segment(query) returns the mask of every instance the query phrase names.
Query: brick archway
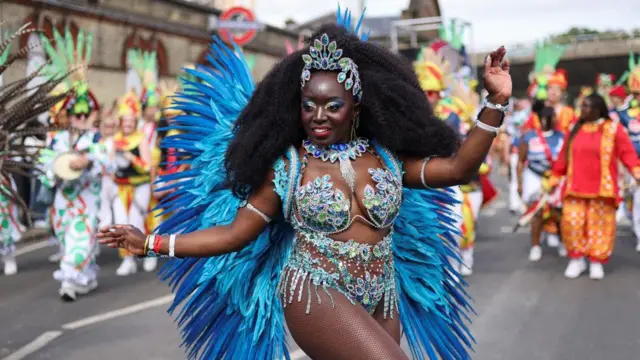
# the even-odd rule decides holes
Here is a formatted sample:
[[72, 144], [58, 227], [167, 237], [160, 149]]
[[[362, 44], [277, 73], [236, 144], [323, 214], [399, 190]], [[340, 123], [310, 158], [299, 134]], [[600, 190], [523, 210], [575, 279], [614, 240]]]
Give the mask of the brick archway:
[[153, 35], [146, 39], [144, 38], [134, 30], [129, 36], [125, 39], [121, 55], [121, 65], [123, 69], [127, 70], [127, 52], [131, 49], [140, 49], [143, 51], [156, 51], [158, 68], [159, 75], [169, 75], [168, 62], [168, 56], [166, 48], [163, 42], [157, 36]]
[[[57, 29], [60, 34], [64, 37], [66, 27], [68, 26], [74, 41], [74, 46], [76, 45], [77, 37], [80, 30], [79, 26], [74, 21], [69, 19], [59, 22], [54, 22], [49, 16], [43, 16], [41, 20], [37, 13], [33, 13], [26, 17], [23, 23], [30, 23], [28, 29], [39, 29], [43, 31], [43, 35], [47, 37], [55, 47], [54, 35], [54, 29]], [[21, 34], [19, 41], [20, 48], [25, 48], [28, 44], [31, 33]]]

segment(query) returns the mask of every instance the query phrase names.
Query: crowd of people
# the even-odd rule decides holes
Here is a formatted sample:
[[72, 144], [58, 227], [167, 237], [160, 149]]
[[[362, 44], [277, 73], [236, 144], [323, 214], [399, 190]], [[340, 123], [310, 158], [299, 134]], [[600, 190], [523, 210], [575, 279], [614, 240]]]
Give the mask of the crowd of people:
[[[412, 352], [447, 358], [468, 358], [470, 343], [465, 317], [470, 308], [460, 277], [472, 275], [478, 214], [499, 195], [489, 178], [493, 166], [510, 179], [509, 208], [517, 217], [517, 226], [531, 226], [530, 262], [542, 259], [542, 239], [569, 260], [564, 276], [575, 279], [588, 269], [591, 279], [602, 279], [614, 246], [617, 221], [629, 217], [640, 236], [640, 192], [635, 185], [640, 177], [640, 67], [631, 54], [630, 69], [617, 85], [608, 73], [598, 77], [597, 90], [584, 89], [573, 108], [566, 103], [567, 73], [556, 67], [565, 47], [546, 43], [538, 48], [527, 99], [511, 99], [511, 80], [504, 47], [487, 56], [483, 71], [484, 88], [481, 96], [463, 44], [463, 26], [444, 26], [438, 40], [421, 49], [412, 67], [402, 58], [372, 44], [350, 24], [351, 14], [338, 11], [337, 25], [325, 25], [311, 38], [309, 46], [294, 48], [256, 87], [243, 55], [216, 41], [212, 44], [213, 63], [190, 72], [189, 88], [179, 91], [178, 86], [154, 81], [155, 54], [132, 50], [128, 55], [143, 84], [142, 92], [128, 91], [109, 108], [101, 108], [85, 79], [91, 54], [89, 35], [53, 45], [42, 39], [51, 61], [46, 73], [53, 79], [64, 79], [53, 93], [67, 95], [50, 110], [50, 123], [57, 127], [46, 135], [45, 148], [38, 151], [41, 187], [36, 200], [47, 208], [46, 224], [59, 251], [49, 259], [60, 264], [53, 277], [60, 282], [59, 296], [70, 301], [97, 288], [100, 243], [119, 250], [122, 261], [115, 274], [124, 277], [137, 273], [139, 256], [145, 271], [155, 271], [159, 256], [177, 257], [165, 271], [166, 278], [179, 285], [174, 307], [184, 303], [180, 324], [192, 358], [226, 353], [245, 358], [273, 358], [286, 354], [283, 320], [302, 349], [311, 357], [352, 358], [406, 358], [400, 346], [400, 327], [405, 328]], [[19, 270], [12, 253], [19, 231], [14, 210], [2, 212], [4, 273], [9, 276]], [[361, 340], [355, 331], [365, 328], [369, 334]]]
[[[128, 55], [143, 85], [141, 93], [130, 90], [108, 107], [102, 108], [88, 85], [86, 73], [90, 59], [90, 34], [80, 34], [75, 42], [70, 39], [51, 44], [43, 36], [43, 43], [52, 62], [42, 73], [52, 79], [60, 79], [60, 83], [52, 94], [67, 94], [49, 110], [48, 124], [53, 128], [43, 136], [44, 148], [38, 150], [38, 189], [35, 200], [35, 207], [45, 208], [45, 220], [40, 222], [51, 235], [50, 241], [56, 246], [57, 251], [49, 257], [50, 262], [59, 263], [59, 268], [53, 275], [61, 284], [59, 295], [68, 300], [75, 300], [78, 294], [86, 294], [97, 287], [98, 269], [95, 258], [101, 250], [94, 236], [98, 228], [115, 223], [129, 223], [152, 233], [162, 219], [162, 215], [153, 211], [159, 200], [168, 194], [156, 180], [159, 176], [183, 170], [178, 166], [167, 165], [176, 162], [174, 149], [160, 149], [160, 143], [164, 137], [171, 134], [164, 128], [177, 113], [171, 109], [172, 97], [178, 89], [178, 82], [157, 84], [154, 75], [156, 71], [155, 54], [132, 49]], [[13, 249], [20, 236], [21, 222], [15, 207], [7, 206], [7, 228], [13, 233], [3, 237], [5, 249]], [[121, 263], [115, 272], [119, 277], [137, 273], [138, 263], [131, 253], [120, 251]], [[18, 266], [12, 250], [3, 253], [4, 275], [17, 274]], [[142, 261], [142, 268], [148, 272], [156, 271], [157, 259], [148, 257]]]
[[640, 69], [634, 55], [630, 54], [630, 67], [616, 83], [613, 74], [599, 74], [593, 87], [583, 87], [573, 107], [566, 104], [568, 83], [567, 73], [562, 69], [555, 69], [565, 47], [557, 45], [547, 45], [537, 48], [535, 70], [532, 74], [527, 98], [517, 99], [507, 119], [505, 128], [494, 147], [493, 156], [498, 159], [503, 175], [508, 175], [510, 182], [508, 201], [510, 212], [520, 215], [519, 225], [531, 225], [531, 243], [529, 261], [541, 260], [543, 235], [548, 246], [557, 248], [560, 257], [570, 257], [564, 276], [574, 279], [587, 269], [587, 259], [590, 279], [604, 278], [604, 267], [613, 252], [617, 224], [626, 220], [630, 222], [638, 240], [636, 250], [640, 253], [640, 198], [636, 199], [638, 193], [637, 180], [640, 175], [638, 128], [640, 121]]

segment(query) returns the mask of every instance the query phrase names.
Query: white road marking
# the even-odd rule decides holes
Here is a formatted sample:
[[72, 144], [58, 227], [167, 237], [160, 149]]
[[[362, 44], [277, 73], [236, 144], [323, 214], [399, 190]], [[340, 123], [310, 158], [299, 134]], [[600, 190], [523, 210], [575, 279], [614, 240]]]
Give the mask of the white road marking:
[[64, 333], [61, 331], [47, 331], [29, 343], [7, 357], [2, 360], [21, 360], [39, 350], [58, 337]]
[[173, 301], [174, 295], [169, 295], [154, 299], [123, 308], [88, 317], [83, 319], [62, 325], [62, 328], [66, 330], [73, 330], [112, 319], [119, 317], [128, 315], [149, 309], [169, 304]]
[[492, 217], [496, 215], [497, 213], [496, 209], [494, 209], [492, 207], [482, 211], [481, 214], [484, 217]]
[[308, 356], [300, 349], [297, 350], [293, 351], [290, 355], [291, 360], [299, 360], [304, 358]]
[[18, 256], [26, 254], [30, 252], [36, 251], [44, 248], [53, 246], [48, 240], [45, 240], [41, 241], [22, 246], [15, 250], [14, 256]]
[[503, 209], [507, 207], [507, 203], [505, 201], [499, 200], [500, 201], [496, 201], [494, 205], [492, 207], [496, 209]]

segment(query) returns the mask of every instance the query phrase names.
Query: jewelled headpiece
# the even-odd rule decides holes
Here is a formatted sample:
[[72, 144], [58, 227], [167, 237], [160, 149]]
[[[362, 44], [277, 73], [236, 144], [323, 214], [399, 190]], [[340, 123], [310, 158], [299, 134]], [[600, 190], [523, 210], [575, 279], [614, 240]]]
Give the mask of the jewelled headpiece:
[[[304, 54], [303, 59], [305, 63], [301, 76], [301, 85], [303, 88], [310, 79], [312, 70], [329, 71], [339, 71], [337, 78], [338, 82], [344, 84], [346, 91], [351, 91], [357, 102], [360, 102], [362, 97], [362, 88], [358, 68], [354, 61], [348, 57], [343, 57], [343, 50], [337, 48], [337, 43], [330, 40], [328, 34], [323, 34], [319, 39], [315, 39], [313, 44], [310, 48], [309, 54]], [[352, 34], [359, 37], [361, 41], [367, 41], [370, 32], [364, 33], [360, 32], [366, 9], [364, 9], [355, 27], [352, 26], [352, 20], [351, 11], [346, 9], [343, 14], [339, 4], [335, 20], [338, 25], [344, 27]]]
[[301, 85], [303, 88], [308, 80], [309, 82], [311, 75], [311, 70], [339, 71], [337, 78], [338, 82], [344, 84], [346, 91], [351, 91], [358, 102], [361, 100], [362, 94], [361, 84], [357, 66], [350, 57], [343, 57], [343, 50], [337, 48], [336, 41], [330, 41], [328, 34], [323, 34], [319, 39], [315, 39], [313, 44], [310, 48], [309, 53], [302, 56], [305, 64], [301, 77]]

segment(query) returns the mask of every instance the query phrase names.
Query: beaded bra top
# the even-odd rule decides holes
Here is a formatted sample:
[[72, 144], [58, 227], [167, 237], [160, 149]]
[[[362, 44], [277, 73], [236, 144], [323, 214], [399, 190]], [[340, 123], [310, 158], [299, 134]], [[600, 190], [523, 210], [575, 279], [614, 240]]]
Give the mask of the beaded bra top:
[[[359, 218], [374, 228], [381, 229], [391, 226], [398, 214], [402, 200], [402, 182], [389, 169], [377, 168], [369, 168], [368, 172], [376, 186], [365, 185], [363, 202], [368, 218], [360, 215], [351, 216], [351, 194], [347, 195], [340, 190], [332, 188], [334, 184], [329, 174], [313, 179], [304, 185], [299, 184], [295, 194], [294, 204], [295, 208], [293, 217], [295, 226], [305, 230], [326, 235], [336, 234], [347, 230], [354, 221]], [[321, 156], [309, 152], [307, 147], [307, 152], [302, 159], [300, 180], [308, 163], [308, 156], [311, 155], [324, 161]], [[366, 144], [366, 151], [377, 157], [374, 151]]]

